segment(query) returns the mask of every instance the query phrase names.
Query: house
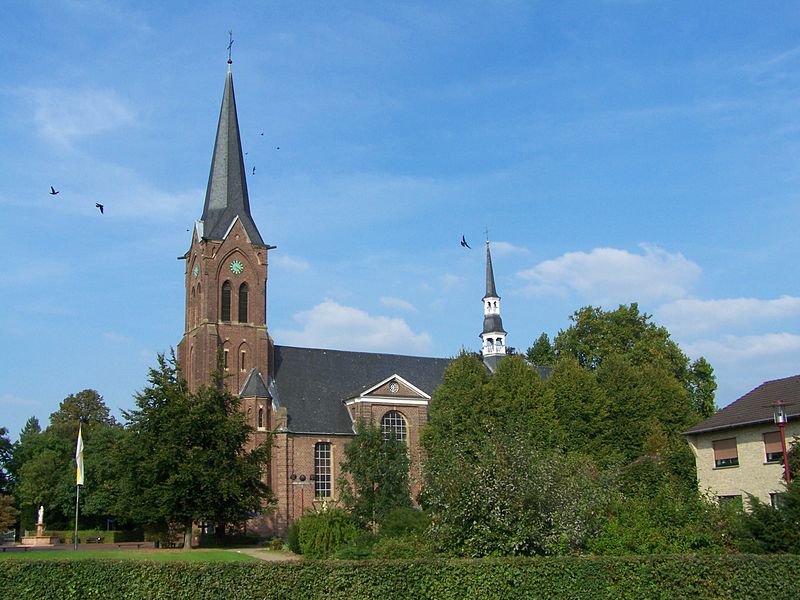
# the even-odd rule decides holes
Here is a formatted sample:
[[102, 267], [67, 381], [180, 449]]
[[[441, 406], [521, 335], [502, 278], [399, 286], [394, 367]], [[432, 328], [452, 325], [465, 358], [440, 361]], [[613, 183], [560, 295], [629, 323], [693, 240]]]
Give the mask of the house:
[[800, 375], [765, 382], [707, 419], [690, 429], [684, 434], [695, 456], [700, 489], [708, 491], [721, 502], [746, 500], [748, 494], [774, 506], [784, 486], [783, 448], [779, 429], [774, 420], [773, 411], [776, 404], [784, 403], [787, 417], [785, 425], [785, 442], [788, 447], [794, 436], [800, 436]]
[[[274, 343], [267, 326], [267, 286], [269, 253], [277, 248], [265, 242], [251, 214], [231, 69], [229, 62], [202, 216], [195, 224], [189, 250], [180, 258], [185, 260], [185, 329], [177, 351], [180, 370], [192, 391], [212, 383], [212, 375], [219, 364], [225, 373], [224, 386], [242, 399], [242, 409], [255, 432], [251, 443], [265, 442], [272, 431], [274, 443], [271, 462], [265, 477], [277, 500], [276, 510], [254, 517], [249, 526], [264, 534], [281, 534], [308, 509], [336, 501], [345, 445], [354, 437], [354, 425], [361, 419], [380, 425], [387, 434], [392, 431], [409, 445], [412, 497], [421, 489], [419, 431], [427, 419], [428, 403], [451, 359], [285, 346]], [[507, 351], [488, 239], [486, 243], [486, 284], [481, 354], [488, 369], [493, 370]]]

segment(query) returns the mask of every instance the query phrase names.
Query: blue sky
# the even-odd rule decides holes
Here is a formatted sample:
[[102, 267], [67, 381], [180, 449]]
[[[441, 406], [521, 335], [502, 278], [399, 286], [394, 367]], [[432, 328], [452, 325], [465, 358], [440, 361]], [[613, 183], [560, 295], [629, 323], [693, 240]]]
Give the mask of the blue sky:
[[[479, 347], [484, 286], [484, 238], [488, 228], [508, 344], [524, 351], [542, 331], [554, 337], [579, 307], [636, 302], [694, 358], [705, 355], [718, 373], [718, 405], [725, 405], [761, 382], [800, 373], [800, 292], [798, 285], [800, 206], [800, 6], [793, 3], [604, 1], [592, 2], [116, 2], [97, 0], [33, 0], [4, 11], [0, 127], [0, 229], [7, 257], [0, 273], [3, 294], [0, 315], [0, 422], [15, 438], [29, 415], [45, 423], [64, 397], [85, 388], [97, 388], [113, 411], [130, 407], [158, 353], [176, 345], [183, 334], [184, 262], [191, 228], [202, 209], [226, 67], [228, 30], [233, 30], [234, 80], [246, 161], [252, 213], [266, 242], [279, 247], [269, 255], [268, 326], [278, 344], [444, 356]], [[462, 233], [474, 249], [460, 248]]]

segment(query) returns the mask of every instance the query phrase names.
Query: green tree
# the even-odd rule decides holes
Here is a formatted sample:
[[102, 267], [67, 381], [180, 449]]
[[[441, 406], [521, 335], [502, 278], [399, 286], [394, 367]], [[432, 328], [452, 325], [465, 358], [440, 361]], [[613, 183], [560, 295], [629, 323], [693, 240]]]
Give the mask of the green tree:
[[750, 511], [742, 517], [742, 528], [739, 539], [740, 547], [743, 552], [766, 553], [779, 553], [800, 554], [800, 480], [792, 480], [780, 497], [776, 507], [764, 503], [754, 496], [749, 496]]
[[17, 521], [20, 512], [14, 506], [14, 498], [10, 495], [0, 494], [0, 533], [3, 533], [12, 528]]
[[[25, 516], [40, 505], [44, 506], [49, 529], [67, 528], [74, 520], [76, 485], [75, 454], [79, 423], [82, 429], [86, 473], [81, 494], [80, 525], [90, 527], [104, 526], [108, 517], [113, 517], [116, 501], [110, 491], [115, 490], [119, 470], [113, 465], [115, 440], [123, 435], [122, 428], [113, 418], [101, 395], [93, 389], [71, 394], [61, 402], [59, 409], [50, 415], [50, 425], [42, 432], [36, 419], [29, 420], [20, 436], [14, 459], [17, 478], [14, 490]], [[24, 527], [29, 528], [34, 524], [24, 517]]]
[[384, 435], [382, 428], [374, 424], [359, 421], [356, 426], [356, 436], [345, 446], [345, 458], [341, 465], [343, 476], [340, 482], [343, 503], [361, 525], [376, 531], [386, 516], [394, 508], [411, 506], [409, 476], [409, 459], [407, 446], [394, 435]]
[[703, 419], [710, 417], [716, 412], [715, 399], [715, 394], [717, 386], [713, 368], [710, 364], [703, 356], [691, 363], [688, 379], [690, 392], [692, 396], [692, 402], [694, 411]]
[[644, 445], [655, 421], [667, 437], [679, 436], [695, 419], [689, 394], [680, 383], [659, 365], [634, 365], [628, 358], [617, 355], [609, 355], [596, 373], [598, 385], [602, 388], [608, 400], [609, 413], [608, 424], [609, 444], [622, 461], [629, 462], [644, 454]]
[[422, 444], [425, 451], [423, 503], [430, 513], [432, 538], [442, 551], [458, 555], [481, 556], [492, 554], [551, 554], [570, 551], [581, 547], [598, 526], [597, 519], [609, 493], [602, 474], [585, 455], [567, 454], [552, 446], [563, 440], [563, 431], [555, 414], [554, 396], [540, 380], [537, 373], [519, 357], [506, 357], [491, 376], [483, 365], [473, 356], [462, 354], [446, 370], [443, 383], [435, 390], [429, 406], [429, 421], [422, 433]]
[[565, 435], [564, 448], [568, 451], [584, 452], [603, 463], [607, 457], [611, 447], [608, 399], [604, 390], [598, 383], [595, 372], [582, 368], [574, 358], [567, 357], [558, 361], [546, 383], [554, 399], [555, 410]]
[[688, 359], [672, 339], [666, 329], [651, 322], [651, 316], [640, 312], [636, 303], [621, 305], [614, 311], [605, 311], [598, 307], [587, 306], [578, 310], [569, 317], [573, 324], [567, 329], [560, 331], [553, 343], [558, 356], [574, 356], [582, 367], [597, 369], [608, 355], [620, 355], [626, 357], [635, 365], [659, 365], [681, 381], [685, 380], [688, 370]]
[[555, 352], [548, 335], [543, 332], [526, 352], [527, 359], [533, 364], [539, 366], [550, 366], [554, 364], [556, 360]]
[[250, 513], [268, 510], [272, 500], [271, 492], [263, 480], [270, 454], [271, 442], [250, 448], [251, 429], [241, 411], [239, 398], [222, 389], [218, 376], [214, 385], [189, 394], [185, 381], [181, 379], [173, 356], [158, 355], [158, 367], [150, 370], [149, 385], [136, 396], [136, 409], [125, 414], [129, 430], [120, 447], [120, 462], [123, 474], [120, 484], [120, 512], [135, 522], [162, 530], [175, 522], [184, 526], [184, 547], [190, 547], [192, 523], [215, 522], [219, 536], [224, 534], [226, 526], [243, 524]]
[[8, 429], [4, 427], [0, 427], [0, 495], [8, 493], [10, 490], [11, 484], [8, 471], [13, 455], [13, 445], [8, 436]]

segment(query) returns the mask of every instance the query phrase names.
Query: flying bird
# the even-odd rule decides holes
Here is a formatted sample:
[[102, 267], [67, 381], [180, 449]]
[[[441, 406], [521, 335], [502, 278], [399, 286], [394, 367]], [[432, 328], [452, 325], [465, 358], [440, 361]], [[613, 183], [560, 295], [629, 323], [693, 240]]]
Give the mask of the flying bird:
[[462, 235], [462, 238], [460, 243], [462, 247], [467, 247], [465, 248], [471, 249], [471, 248], [466, 241], [464, 235]]
[[103, 213], [104, 215], [104, 205], [99, 203], [96, 203], [95, 205], [97, 209], [98, 208], [102, 215]]
[[50, 195], [56, 195], [60, 193], [60, 191], [56, 190], [55, 189], [53, 186], [50, 186]]

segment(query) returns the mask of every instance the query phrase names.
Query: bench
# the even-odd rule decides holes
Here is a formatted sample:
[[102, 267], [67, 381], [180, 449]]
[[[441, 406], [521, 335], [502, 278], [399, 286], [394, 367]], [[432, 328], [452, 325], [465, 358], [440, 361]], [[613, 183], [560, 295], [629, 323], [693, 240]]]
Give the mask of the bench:
[[155, 548], [154, 542], [148, 542], [140, 541], [138, 542], [121, 542], [116, 544], [118, 548], [136, 548], [138, 549], [143, 547], [148, 548]]
[[85, 543], [103, 543], [104, 539], [103, 537], [97, 536], [91, 536], [93, 537], [88, 537], [85, 539]]

